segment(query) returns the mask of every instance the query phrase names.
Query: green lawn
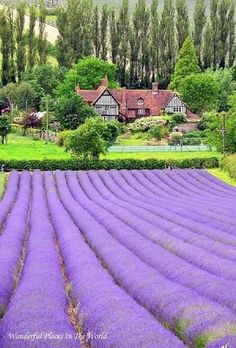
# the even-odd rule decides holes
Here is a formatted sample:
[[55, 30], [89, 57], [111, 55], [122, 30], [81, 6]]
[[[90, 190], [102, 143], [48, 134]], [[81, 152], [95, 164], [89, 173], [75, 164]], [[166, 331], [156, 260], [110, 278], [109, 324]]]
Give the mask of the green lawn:
[[213, 169], [209, 169], [208, 172], [215, 176], [219, 179], [225, 182], [230, 185], [235, 186], [236, 186], [236, 179], [231, 178], [228, 173], [224, 171], [219, 168], [215, 168]]
[[145, 145], [145, 134], [143, 133], [135, 133], [137, 134], [132, 134], [128, 136], [123, 134], [119, 136], [118, 137], [115, 145], [124, 146], [132, 146], [137, 145], [142, 146], [140, 145]]
[[162, 159], [176, 159], [176, 160], [180, 159], [201, 158], [207, 158], [215, 156], [218, 157], [222, 156], [219, 153], [215, 152], [202, 152], [204, 151], [198, 152], [177, 152], [172, 151], [174, 152], [152, 152], [122, 153], [108, 153], [104, 156], [102, 156], [102, 158], [111, 159], [128, 159], [126, 158], [140, 159], [144, 160], [149, 158]]
[[20, 136], [15, 136], [11, 134], [8, 138], [8, 143], [0, 146], [0, 160], [9, 160], [13, 159], [18, 160], [40, 160], [45, 158], [52, 159], [66, 159], [72, 157], [65, 152], [63, 148], [59, 147], [55, 144], [38, 140], [32, 140], [31, 138]]

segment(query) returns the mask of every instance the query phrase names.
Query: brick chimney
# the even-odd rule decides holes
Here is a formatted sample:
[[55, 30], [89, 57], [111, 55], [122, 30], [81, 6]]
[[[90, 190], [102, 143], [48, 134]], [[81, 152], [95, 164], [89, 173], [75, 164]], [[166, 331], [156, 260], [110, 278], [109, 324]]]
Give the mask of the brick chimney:
[[108, 82], [109, 84], [108, 77], [106, 76], [102, 79], [101, 84], [101, 86], [108, 88]]
[[152, 92], [153, 94], [157, 94], [159, 91], [158, 87], [158, 83], [156, 82], [154, 83], [152, 83]]

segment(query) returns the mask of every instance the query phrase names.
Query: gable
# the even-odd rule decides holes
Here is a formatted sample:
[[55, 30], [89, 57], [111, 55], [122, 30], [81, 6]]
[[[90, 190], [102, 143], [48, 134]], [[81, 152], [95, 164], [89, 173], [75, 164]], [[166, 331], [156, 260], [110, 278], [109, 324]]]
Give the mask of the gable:
[[95, 106], [104, 105], [108, 105], [119, 106], [119, 103], [117, 101], [107, 89], [98, 97], [98, 99], [97, 100], [93, 102], [94, 107]]
[[185, 105], [177, 94], [174, 94], [172, 98], [170, 100], [165, 106], [166, 107], [185, 107]]

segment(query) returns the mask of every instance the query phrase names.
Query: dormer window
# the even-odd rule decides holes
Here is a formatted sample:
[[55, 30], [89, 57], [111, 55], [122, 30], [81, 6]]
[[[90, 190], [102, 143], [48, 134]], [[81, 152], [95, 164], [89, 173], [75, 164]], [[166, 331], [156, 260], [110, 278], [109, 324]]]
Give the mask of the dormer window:
[[138, 106], [139, 105], [143, 105], [144, 103], [144, 102], [143, 98], [139, 98], [137, 101]]

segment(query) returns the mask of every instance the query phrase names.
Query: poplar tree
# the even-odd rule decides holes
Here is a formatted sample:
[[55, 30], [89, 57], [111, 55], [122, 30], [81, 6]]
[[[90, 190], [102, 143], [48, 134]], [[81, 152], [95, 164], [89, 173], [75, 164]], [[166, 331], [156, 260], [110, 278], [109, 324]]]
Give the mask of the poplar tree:
[[212, 40], [212, 34], [211, 25], [209, 21], [207, 21], [207, 23], [204, 34], [203, 45], [203, 51], [202, 56], [203, 68], [206, 69], [211, 68], [212, 66], [213, 45]]
[[160, 32], [161, 40], [161, 74], [164, 81], [166, 85], [170, 82], [170, 78], [173, 71], [176, 53], [176, 42], [174, 17], [174, 8], [172, 0], [164, 0], [164, 6], [161, 18], [161, 22], [160, 26], [161, 28]]
[[219, 58], [220, 42], [219, 23], [219, 18], [218, 14], [219, 6], [219, 0], [211, 0], [210, 3], [210, 14], [211, 28], [212, 48], [212, 66], [214, 70], [218, 67]]
[[176, 19], [176, 26], [177, 34], [178, 48], [180, 49], [182, 46], [185, 40], [189, 35], [189, 18], [188, 9], [187, 5], [186, 0], [176, 0], [176, 10], [177, 14]]
[[159, 55], [160, 53], [159, 48], [160, 44], [159, 31], [159, 26], [158, 5], [158, 0], [152, 0], [151, 6], [150, 21], [150, 54], [151, 74], [151, 78], [152, 82], [156, 81], [157, 78], [159, 73]]
[[120, 36], [119, 55], [119, 78], [121, 86], [124, 86], [126, 81], [126, 70], [128, 61], [129, 51], [129, 18], [130, 20], [129, 13], [129, 0], [122, 0], [122, 4], [120, 8], [119, 15], [119, 24], [118, 24]]
[[218, 11], [219, 15], [219, 38], [220, 42], [219, 59], [219, 67], [224, 68], [226, 64], [226, 59], [228, 51], [228, 43], [230, 24], [229, 20], [230, 10], [230, 4], [231, 6], [230, 0], [221, 0]]
[[8, 40], [9, 48], [9, 52], [10, 56], [9, 61], [9, 81], [15, 83], [16, 81], [16, 77], [15, 58], [15, 48], [16, 50], [15, 43], [15, 28], [14, 17], [14, 13], [13, 9], [9, 6], [7, 10], [7, 14], [9, 26]]
[[93, 15], [92, 34], [92, 39], [93, 43], [94, 51], [96, 58], [99, 58], [100, 56], [101, 43], [100, 26], [100, 21], [99, 10], [98, 6], [95, 6], [94, 8]]
[[235, 6], [233, 0], [231, 3], [229, 14], [229, 38], [228, 43], [229, 41], [228, 48], [228, 63], [229, 67], [232, 67], [234, 64], [236, 52], [235, 41]]
[[24, 33], [25, 17], [26, 9], [24, 1], [20, 1], [17, 6], [16, 11], [16, 61], [18, 77], [18, 80], [20, 80], [22, 75], [23, 74], [25, 70], [26, 60], [26, 54], [24, 38]]
[[73, 53], [69, 40], [69, 20], [68, 16], [67, 9], [63, 7], [61, 7], [57, 9], [57, 18], [56, 22], [59, 34], [57, 40], [56, 45], [57, 51], [57, 55], [56, 57], [59, 64], [59, 66], [68, 67], [70, 67], [73, 61]]
[[29, 9], [29, 23], [28, 42], [28, 64], [30, 69], [31, 69], [35, 66], [36, 62], [36, 47], [35, 32], [35, 28], [37, 16], [37, 11], [35, 6], [33, 5], [31, 5]]
[[45, 64], [47, 61], [47, 53], [48, 55], [47, 48], [47, 41], [45, 32], [46, 20], [46, 16], [47, 10], [46, 12], [45, 2], [42, 0], [39, 5], [39, 19], [38, 17], [39, 25], [39, 29], [38, 44], [38, 48], [39, 64]]
[[107, 50], [108, 52], [107, 45], [107, 41], [108, 27], [109, 13], [107, 5], [103, 5], [102, 7], [101, 20], [100, 26], [101, 30], [101, 59], [106, 60], [107, 58]]
[[193, 40], [196, 52], [196, 55], [200, 66], [202, 66], [202, 61], [201, 57], [202, 47], [203, 35], [206, 22], [206, 15], [205, 13], [206, 9], [205, 0], [197, 0], [195, 4], [194, 13], [194, 21]]
[[182, 47], [179, 52], [178, 58], [176, 62], [174, 73], [172, 77], [172, 80], [170, 84], [170, 89], [179, 90], [179, 88], [183, 79], [187, 76], [191, 75], [192, 74], [200, 73], [200, 68], [198, 64], [198, 61], [196, 57], [195, 50], [193, 43], [190, 37], [188, 37], [184, 42]]
[[116, 10], [112, 9], [110, 13], [109, 20], [109, 31], [110, 41], [112, 64], [117, 64], [119, 50], [120, 40], [119, 24], [118, 21], [117, 14]]
[[2, 84], [5, 85], [9, 82], [10, 82], [9, 74], [10, 66], [10, 49], [8, 40], [9, 30], [9, 24], [5, 9], [4, 9], [0, 11], [0, 30], [1, 46], [2, 62], [1, 67], [2, 65], [2, 77], [1, 75], [2, 80]]

